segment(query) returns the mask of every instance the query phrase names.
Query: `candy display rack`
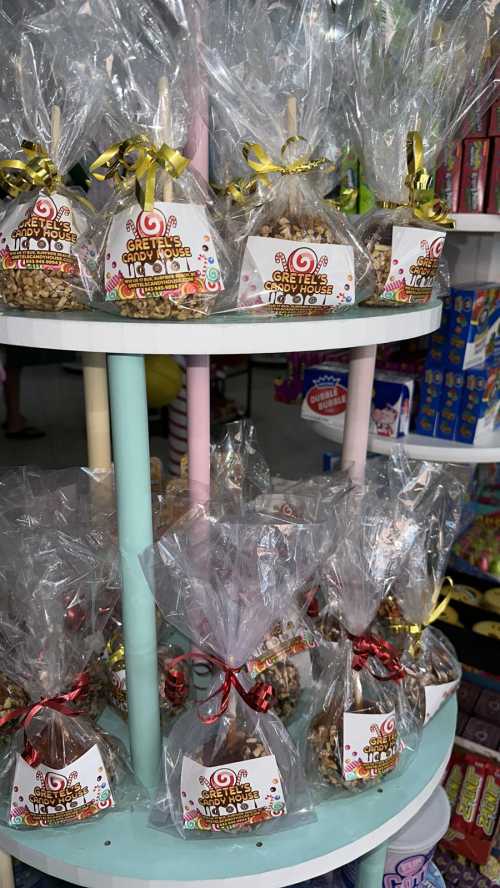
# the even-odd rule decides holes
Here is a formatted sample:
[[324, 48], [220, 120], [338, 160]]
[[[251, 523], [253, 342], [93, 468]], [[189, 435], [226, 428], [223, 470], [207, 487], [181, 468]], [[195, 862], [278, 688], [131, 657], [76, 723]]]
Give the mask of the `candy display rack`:
[[[160, 729], [157, 688], [156, 633], [153, 603], [136, 557], [152, 540], [149, 452], [144, 354], [184, 353], [187, 357], [188, 425], [188, 453], [192, 490], [209, 484], [209, 355], [350, 347], [352, 352], [342, 465], [361, 478], [366, 457], [369, 411], [377, 344], [422, 335], [439, 327], [441, 306], [432, 303], [427, 306], [384, 311], [356, 308], [342, 316], [312, 320], [252, 319], [228, 316], [190, 323], [131, 321], [95, 312], [63, 317], [8, 312], [0, 315], [0, 343], [84, 352], [87, 366], [96, 368], [97, 384], [93, 394], [91, 380], [86, 383], [87, 417], [92, 416], [94, 406], [100, 419], [106, 411], [102, 359], [91, 355], [107, 354], [119, 535], [123, 582], [123, 612], [128, 681], [130, 746], [135, 770], [146, 787], [154, 789], [160, 752]], [[0, 828], [1, 865], [7, 873], [10, 854], [45, 871], [83, 886], [151, 886], [176, 888], [254, 885], [284, 886], [330, 870], [361, 856], [357, 888], [372, 888], [381, 883], [386, 841], [420, 809], [439, 780], [449, 756], [455, 728], [456, 706], [451, 700], [427, 727], [419, 753], [406, 773], [360, 796], [320, 804], [317, 823], [274, 835], [260, 842], [249, 836], [206, 842], [186, 842], [149, 829], [144, 810], [111, 813], [105, 819], [64, 830], [27, 831]], [[1, 888], [10, 888], [7, 874]]]
[[[467, 464], [491, 463], [500, 461], [500, 429], [484, 434], [479, 442], [472, 444], [467, 444], [455, 441], [449, 441], [411, 433], [397, 441], [403, 444], [409, 456], [416, 459]], [[325, 422], [316, 422], [311, 424], [316, 434], [335, 443], [342, 443], [344, 432], [343, 427], [329, 425]], [[395, 442], [393, 439], [370, 434], [368, 438], [368, 450], [372, 452], [385, 455], [389, 454]]]

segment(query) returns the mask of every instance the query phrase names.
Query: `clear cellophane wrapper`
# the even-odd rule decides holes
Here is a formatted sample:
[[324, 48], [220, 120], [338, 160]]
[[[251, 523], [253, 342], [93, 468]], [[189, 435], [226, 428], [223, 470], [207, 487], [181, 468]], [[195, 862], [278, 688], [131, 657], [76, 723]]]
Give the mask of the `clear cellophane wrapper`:
[[16, 582], [5, 587], [2, 596], [2, 624], [0, 644], [0, 669], [6, 677], [24, 690], [29, 702], [18, 715], [17, 730], [2, 748], [0, 764], [0, 791], [3, 817], [10, 826], [30, 828], [65, 825], [86, 820], [138, 798], [140, 794], [119, 741], [102, 731], [85, 712], [89, 662], [102, 648], [104, 627], [120, 591], [110, 583], [107, 562], [81, 540], [67, 536], [60, 531], [39, 529], [17, 537], [15, 544], [8, 533], [2, 533], [3, 564], [8, 566], [7, 579], [16, 573]]
[[[157, 164], [152, 206], [138, 201], [136, 181], [131, 174], [122, 179], [97, 216], [85, 247], [87, 296], [92, 305], [132, 318], [159, 320], [200, 318], [213, 313], [230, 282], [231, 271], [230, 250], [219, 234], [214, 201], [210, 188], [191, 165], [172, 175]], [[108, 87], [109, 99], [105, 117], [105, 131], [112, 144], [140, 137], [159, 150], [164, 144], [191, 160], [198, 146], [196, 138], [190, 138], [188, 150], [184, 146], [193, 132], [198, 78], [196, 64], [194, 9], [190, 1], [165, 0], [160, 11], [150, 4], [129, 8], [120, 19], [113, 19], [103, 39], [109, 42], [111, 63]], [[97, 167], [96, 175], [106, 175], [106, 167]]]
[[258, 440], [255, 426], [248, 418], [225, 424], [221, 440], [211, 446], [211, 494], [214, 499], [232, 500], [237, 511], [257, 496], [271, 491], [271, 472]]
[[[448, 464], [411, 461], [402, 450], [392, 455], [389, 465], [389, 482], [396, 498], [410, 510], [418, 526], [417, 534], [391, 589], [391, 600], [386, 612], [386, 633], [403, 654], [403, 660], [411, 679], [412, 675], [426, 688], [426, 721], [446, 698], [451, 687], [455, 688], [460, 674], [460, 667], [452, 646], [437, 629], [426, 628], [435, 618], [434, 612], [439, 602], [440, 593], [446, 594], [445, 574], [449, 553], [459, 527], [467, 482], [467, 468]], [[434, 698], [439, 691], [427, 690], [430, 685], [442, 685], [442, 693], [435, 704]]]
[[257, 438], [256, 428], [250, 420], [242, 419], [225, 425], [220, 440], [212, 443], [210, 456], [211, 466], [211, 478], [210, 491], [203, 485], [198, 484], [189, 488], [188, 476], [170, 480], [161, 492], [153, 495], [153, 523], [155, 539], [159, 539], [176, 521], [181, 520], [195, 502], [204, 503], [211, 497], [213, 503], [222, 504], [226, 514], [239, 514], [247, 508], [252, 508], [257, 497], [270, 492], [272, 487], [270, 469]]
[[261, 647], [252, 659], [252, 675], [267, 661], [268, 667], [259, 674], [259, 678], [271, 682], [274, 692], [274, 711], [287, 722], [302, 716], [313, 682], [321, 670], [325, 655], [329, 656], [330, 645], [338, 641], [340, 636], [339, 616], [331, 599], [326, 596], [321, 581], [321, 565], [328, 557], [335, 534], [335, 504], [347, 495], [352, 485], [346, 473], [339, 472], [332, 476], [324, 475], [297, 480], [273, 479], [273, 492], [259, 495], [247, 507], [263, 518], [268, 517], [290, 525], [307, 523], [315, 527], [316, 538], [315, 559], [309, 562], [310, 570], [306, 581], [297, 591], [295, 598], [295, 612], [290, 611], [287, 621], [279, 621], [264, 639]]
[[[153, 820], [156, 825], [173, 826], [182, 837], [233, 835], [250, 830], [258, 834], [286, 827], [311, 815], [311, 803], [298, 754], [280, 720], [256, 702], [269, 694], [260, 684], [254, 685], [244, 667], [265, 636], [292, 604], [294, 591], [304, 580], [304, 556], [314, 554], [314, 534], [310, 529], [242, 518], [240, 522], [213, 519], [201, 507], [186, 520], [171, 531], [142, 556], [143, 567], [164, 619], [189, 637], [212, 672], [212, 681], [202, 702], [177, 719], [164, 742], [164, 773]], [[241, 687], [223, 687], [230, 668]], [[219, 801], [207, 802], [220, 787]]]
[[324, 667], [313, 694], [304, 740], [304, 752], [308, 776], [318, 786], [329, 790], [346, 789], [354, 791], [368, 787], [403, 768], [417, 747], [421, 724], [404, 693], [402, 668], [395, 651], [369, 631], [379, 605], [415, 538], [416, 528], [410, 514], [396, 509], [388, 497], [381, 497], [375, 485], [354, 486], [335, 506], [336, 533], [330, 554], [322, 563], [320, 573], [322, 586], [329, 601], [330, 611], [340, 622], [340, 640], [324, 652]]
[[76, 248], [88, 231], [94, 211], [81, 190], [64, 184], [63, 178], [82, 155], [91, 137], [103, 100], [103, 80], [99, 75], [91, 41], [75, 14], [75, 4], [23, 21], [19, 38], [7, 46], [7, 63], [4, 68], [5, 86], [4, 96], [9, 107], [9, 119], [1, 139], [1, 159], [29, 162], [31, 156], [21, 149], [23, 140], [35, 145], [35, 150], [47, 154], [62, 179], [46, 187], [36, 186], [22, 191], [9, 202], [0, 225], [0, 285], [3, 302], [11, 308], [53, 312], [80, 310], [86, 307], [85, 289], [82, 278], [83, 252]]
[[[344, 216], [322, 198], [331, 188], [332, 169], [338, 153], [326, 158], [332, 147], [332, 138], [326, 138], [332, 79], [330, 8], [317, 0], [302, 0], [297, 4], [270, 10], [265, 3], [256, 3], [253, 9], [254, 19], [236, 41], [212, 36], [212, 45], [202, 47], [203, 66], [211, 99], [211, 133], [215, 147], [212, 176], [226, 187], [232, 180], [243, 199], [230, 203], [234, 189], [225, 189], [226, 229], [238, 249], [238, 270], [235, 299], [227, 309], [296, 316], [318, 316], [351, 307], [360, 294], [371, 292], [373, 283], [370, 259]], [[304, 160], [303, 172], [271, 172], [249, 182], [255, 172], [241, 154], [246, 143], [261, 145], [271, 160], [289, 166], [300, 158]], [[323, 158], [325, 162], [307, 170], [307, 162]], [[239, 27], [239, 18], [225, 22], [227, 29]], [[256, 159], [250, 151], [249, 161]]]
[[[172, 663], [186, 651], [186, 639], [182, 638], [169, 627], [163, 626], [158, 609], [156, 613], [157, 632], [159, 639], [157, 655], [158, 671], [158, 687], [162, 724], [167, 730], [172, 719], [182, 713], [193, 700], [194, 685], [191, 666], [188, 661]], [[105, 629], [105, 643], [101, 659], [105, 694], [109, 703], [124, 719], [128, 719], [128, 700], [124, 637], [121, 610], [119, 605], [114, 611]]]
[[[436, 293], [436, 282], [446, 229], [432, 223], [432, 214], [419, 218], [408, 205], [411, 199], [406, 181], [409, 170], [407, 164], [407, 135], [416, 131], [422, 137], [425, 169], [433, 174], [441, 148], [452, 140], [472, 107], [478, 102], [486, 110], [493, 97], [493, 72], [495, 61], [487, 49], [489, 37], [493, 36], [486, 3], [470, 0], [454, 5], [445, 0], [420, 0], [416, 3], [391, 0], [381, 6], [349, 0], [336, 8], [336, 69], [343, 93], [341, 99], [351, 140], [363, 163], [366, 181], [379, 203], [394, 206], [371, 211], [361, 222], [358, 234], [373, 258], [378, 283], [369, 301], [373, 304], [390, 306], [425, 303]], [[421, 182], [423, 202], [432, 198], [431, 182]]]

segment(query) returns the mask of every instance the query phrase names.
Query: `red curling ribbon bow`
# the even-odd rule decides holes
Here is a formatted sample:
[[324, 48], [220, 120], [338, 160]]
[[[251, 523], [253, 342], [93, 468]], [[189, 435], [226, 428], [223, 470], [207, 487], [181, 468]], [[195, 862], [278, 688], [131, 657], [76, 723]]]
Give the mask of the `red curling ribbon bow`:
[[359, 671], [367, 667], [369, 657], [375, 657], [384, 667], [387, 671], [388, 675], [382, 676], [374, 673], [369, 670], [371, 675], [378, 680], [383, 681], [393, 680], [400, 681], [406, 674], [404, 669], [399, 659], [396, 649], [388, 642], [372, 635], [354, 636], [348, 635], [353, 645], [353, 655], [352, 668]]
[[[89, 679], [87, 673], [81, 673], [76, 678], [74, 688], [69, 692], [51, 697], [42, 698], [38, 701], [32, 703], [25, 707], [21, 707], [10, 711], [0, 718], [0, 728], [8, 722], [16, 718], [20, 719], [19, 727], [26, 729], [34, 718], [42, 709], [47, 708], [67, 716], [73, 717], [82, 714], [82, 710], [78, 710], [69, 705], [88, 693]], [[24, 749], [22, 754], [23, 758], [32, 768], [40, 762], [40, 752], [31, 744], [25, 732], [24, 741]]]
[[272, 685], [260, 682], [256, 682], [250, 690], [246, 690], [239, 680], [237, 674], [245, 667], [231, 668], [223, 660], [214, 655], [193, 651], [172, 659], [169, 664], [170, 669], [174, 668], [176, 664], [188, 660], [202, 661], [213, 665], [224, 674], [223, 683], [208, 697], [199, 704], [205, 704], [217, 696], [221, 696], [217, 711], [212, 715], [203, 715], [198, 706], [198, 716], [203, 723], [208, 725], [213, 724], [228, 710], [231, 688], [234, 687], [246, 704], [257, 712], [266, 713], [271, 705], [273, 694]]
[[80, 697], [84, 695], [88, 692], [89, 680], [87, 673], [83, 673], [77, 676], [73, 690], [66, 693], [50, 697], [43, 698], [26, 706], [11, 710], [0, 718], [0, 727], [12, 720], [16, 718], [20, 718], [20, 727], [27, 727], [35, 716], [44, 708], [48, 708], [65, 715], [72, 716], [81, 714], [81, 711], [67, 705], [73, 703]]

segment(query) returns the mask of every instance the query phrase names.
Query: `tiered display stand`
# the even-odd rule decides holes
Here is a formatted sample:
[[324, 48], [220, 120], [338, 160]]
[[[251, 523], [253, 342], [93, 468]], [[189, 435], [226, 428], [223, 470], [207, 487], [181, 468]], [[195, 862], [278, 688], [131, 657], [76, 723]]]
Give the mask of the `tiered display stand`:
[[[209, 483], [209, 355], [351, 348], [350, 380], [343, 449], [343, 466], [362, 478], [366, 456], [370, 403], [377, 344], [428, 334], [440, 325], [441, 306], [432, 304], [420, 308], [379, 311], [357, 308], [341, 316], [311, 320], [250, 319], [235, 315], [184, 323], [130, 321], [94, 312], [55, 317], [42, 314], [6, 313], [0, 316], [0, 343], [85, 352], [85, 385], [90, 462], [94, 465], [99, 454], [106, 460], [107, 434], [106, 393], [102, 383], [102, 353], [107, 356], [123, 590], [122, 595], [129, 710], [129, 738], [134, 768], [145, 786], [154, 791], [160, 755], [160, 737], [154, 605], [136, 557], [152, 542], [149, 452], [144, 354], [187, 354], [189, 472], [193, 493]], [[158, 888], [215, 888], [251, 885], [283, 886], [323, 873], [361, 856], [357, 888], [380, 888], [387, 840], [418, 812], [440, 779], [450, 753], [455, 730], [456, 704], [450, 700], [425, 730], [421, 749], [405, 773], [361, 795], [322, 803], [317, 810], [317, 822], [263, 838], [249, 835], [202, 841], [186, 841], [149, 829], [145, 810], [112, 812], [101, 820], [63, 829], [40, 831], [17, 831], [5, 827], [0, 829], [2, 888], [9, 888], [9, 854], [63, 879], [91, 888], [154, 886]]]
[[[403, 438], [397, 440], [372, 434], [368, 435], [368, 450], [372, 452], [385, 455], [389, 454], [395, 443], [401, 443], [410, 457], [415, 459], [466, 464], [492, 463], [500, 461], [500, 429], [484, 434], [480, 441], [472, 445], [425, 436], [411, 433]], [[326, 421], [311, 423], [316, 434], [335, 443], [342, 443], [344, 434], [344, 427], [329, 425]]]

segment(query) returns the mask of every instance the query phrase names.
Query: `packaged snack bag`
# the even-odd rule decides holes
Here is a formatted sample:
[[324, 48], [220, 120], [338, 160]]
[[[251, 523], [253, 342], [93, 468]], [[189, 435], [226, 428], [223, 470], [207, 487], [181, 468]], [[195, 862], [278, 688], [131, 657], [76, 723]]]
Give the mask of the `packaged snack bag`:
[[201, 508], [144, 553], [141, 562], [164, 619], [192, 639], [197, 648], [184, 658], [210, 666], [213, 682], [201, 703], [180, 716], [166, 737], [164, 747], [164, 772], [154, 819], [157, 823], [162, 811], [184, 839], [201, 833], [234, 836], [242, 831], [267, 832], [286, 827], [310, 815], [311, 802], [297, 752], [280, 720], [270, 712], [271, 686], [250, 680], [243, 669], [265, 634], [290, 605], [294, 591], [303, 581], [308, 553], [312, 558], [314, 534], [311, 529], [255, 520], [227, 521], [212, 518]]
[[488, 40], [488, 22], [486, 4], [472, 0], [453, 6], [446, 0], [407, 2], [396, 0], [380, 5], [349, 0], [337, 6], [336, 29], [339, 34], [338, 73], [336, 80], [344, 86], [344, 106], [353, 142], [363, 162], [367, 182], [376, 195], [377, 207], [361, 220], [358, 234], [372, 256], [377, 276], [377, 286], [370, 300], [371, 304], [392, 307], [404, 304], [424, 304], [431, 298], [445, 241], [446, 229], [454, 226], [445, 204], [433, 198], [430, 170], [434, 170], [437, 156], [450, 140], [475, 102], [493, 100], [492, 60], [482, 60]]
[[6, 83], [5, 97], [9, 108], [9, 128], [3, 132], [0, 166], [0, 186], [4, 194], [13, 199], [8, 204], [0, 225], [0, 286], [4, 303], [12, 308], [45, 311], [81, 310], [85, 305], [81, 263], [82, 255], [77, 253], [77, 245], [89, 226], [94, 210], [81, 191], [65, 184], [65, 175], [81, 156], [92, 133], [102, 102], [103, 82], [98, 73], [92, 47], [76, 15], [74, 4], [66, 4], [64, 9], [58, 8], [23, 24], [20, 39], [10, 50], [10, 55], [4, 67]]
[[332, 648], [329, 659], [319, 679], [311, 704], [304, 750], [307, 772], [316, 785], [333, 790], [358, 790], [368, 787], [404, 766], [418, 743], [420, 724], [412, 706], [407, 701], [403, 686], [404, 671], [394, 647], [370, 631], [378, 606], [414, 539], [416, 529], [410, 515], [394, 514], [394, 508], [383, 501], [372, 486], [354, 489], [337, 504], [337, 534], [332, 552], [323, 567], [322, 580], [339, 616], [342, 631], [339, 643]]
[[118, 312], [125, 317], [155, 319], [191, 319], [208, 315], [229, 283], [229, 253], [214, 225], [213, 204], [207, 185], [189, 165], [197, 144], [191, 143], [188, 157], [184, 150], [193, 113], [193, 98], [196, 80], [195, 24], [190, 18], [190, 0], [181, 3], [167, 0], [157, 5], [148, 2], [127, 9], [122, 17], [112, 19], [103, 40], [109, 40], [109, 105], [106, 115], [106, 127], [112, 142], [91, 165], [91, 172], [99, 180], [108, 179], [115, 184], [115, 192], [100, 212], [91, 236], [97, 252], [88, 266], [87, 284], [89, 298], [93, 305]]
[[[359, 295], [371, 292], [371, 263], [346, 219], [333, 205], [322, 200], [329, 188], [333, 160], [325, 154], [331, 148], [329, 108], [332, 78], [330, 6], [318, 0], [304, 0], [272, 9], [259, 1], [253, 8], [253, 21], [246, 30], [237, 32], [238, 39], [215, 40], [201, 48], [211, 103], [211, 124], [216, 148], [213, 174], [224, 176], [220, 189], [226, 197], [226, 231], [232, 235], [238, 251], [237, 302], [227, 308], [288, 316], [319, 316], [351, 307]], [[223, 22], [228, 30], [239, 28], [239, 18]]]
[[1, 747], [0, 792], [3, 817], [9, 826], [31, 828], [66, 825], [96, 816], [124, 802], [137, 800], [138, 792], [119, 742], [96, 726], [86, 713], [86, 695], [89, 683], [88, 664], [103, 645], [102, 632], [119, 592], [107, 584], [101, 560], [84, 542], [57, 531], [38, 530], [17, 536], [14, 555], [10, 537], [2, 537], [3, 563], [14, 561], [18, 580], [3, 589], [1, 598], [0, 669], [7, 678], [23, 689], [28, 701], [3, 715], [0, 724], [2, 734], [14, 719], [17, 729]]

